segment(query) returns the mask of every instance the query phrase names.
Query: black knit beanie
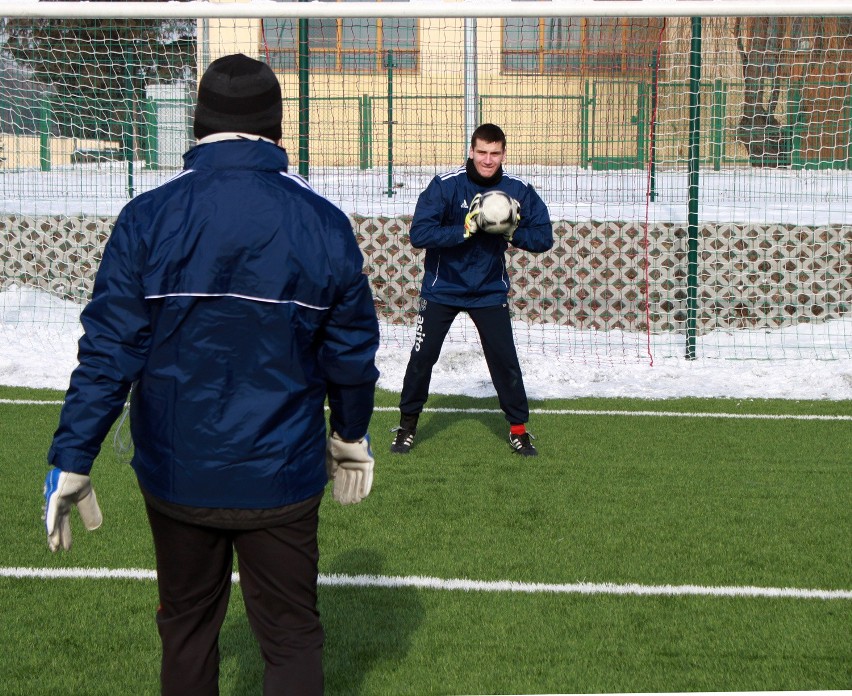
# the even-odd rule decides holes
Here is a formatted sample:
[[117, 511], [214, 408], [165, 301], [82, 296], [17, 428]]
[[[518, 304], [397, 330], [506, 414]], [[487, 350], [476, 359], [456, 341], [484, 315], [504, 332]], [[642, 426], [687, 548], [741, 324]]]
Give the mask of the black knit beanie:
[[278, 142], [282, 136], [282, 97], [280, 83], [269, 66], [242, 54], [223, 56], [211, 63], [200, 80], [194, 120], [194, 134], [197, 139], [219, 132], [238, 132], [258, 135]]

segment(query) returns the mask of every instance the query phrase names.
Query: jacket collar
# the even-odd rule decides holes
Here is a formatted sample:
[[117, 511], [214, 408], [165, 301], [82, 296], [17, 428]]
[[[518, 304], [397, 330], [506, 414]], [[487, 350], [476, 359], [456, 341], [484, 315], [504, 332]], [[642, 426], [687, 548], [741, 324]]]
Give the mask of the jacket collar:
[[220, 170], [231, 169], [243, 169], [269, 171], [287, 171], [289, 163], [287, 151], [268, 139], [257, 136], [235, 133], [218, 133], [202, 139], [192, 148], [183, 155], [185, 169], [201, 170], [208, 169]]
[[207, 136], [197, 141], [198, 145], [224, 141], [227, 140], [250, 140], [270, 142], [271, 143], [278, 144], [271, 140], [259, 135], [237, 132], [219, 132]]

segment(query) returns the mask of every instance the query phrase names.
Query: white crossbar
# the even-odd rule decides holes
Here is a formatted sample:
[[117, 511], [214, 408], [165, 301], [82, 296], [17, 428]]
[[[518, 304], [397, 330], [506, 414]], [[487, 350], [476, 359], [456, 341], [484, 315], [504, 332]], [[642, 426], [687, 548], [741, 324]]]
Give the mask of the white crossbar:
[[35, 2], [31, 0], [0, 0], [0, 16], [59, 18], [82, 17], [97, 18], [241, 18], [420, 17], [442, 18], [463, 17], [566, 17], [735, 16], [843, 16], [852, 14], [849, 3], [841, 0], [563, 0], [558, 2], [535, 0], [524, 2], [513, 0], [410, 0], [406, 2], [277, 2], [270, 0], [251, 0], [247, 2], [91, 2], [64, 1], [54, 2]]

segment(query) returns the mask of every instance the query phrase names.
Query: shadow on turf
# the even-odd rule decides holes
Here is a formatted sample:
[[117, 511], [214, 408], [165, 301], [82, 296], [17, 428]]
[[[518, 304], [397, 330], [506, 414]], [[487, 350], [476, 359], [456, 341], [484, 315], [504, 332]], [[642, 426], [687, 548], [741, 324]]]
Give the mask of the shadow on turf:
[[[494, 436], [498, 442], [507, 442], [509, 427], [503, 413], [465, 413], [464, 408], [479, 409], [499, 410], [499, 404], [496, 398], [488, 399], [466, 400], [457, 396], [430, 395], [426, 407], [427, 411], [422, 415], [418, 429], [415, 447], [419, 447], [427, 443], [442, 432], [449, 429], [452, 425], [465, 421], [479, 424]], [[429, 408], [434, 409], [459, 409], [454, 413], [440, 413], [428, 412]]]
[[[424, 619], [425, 610], [415, 588], [403, 588], [334, 586], [320, 585], [319, 590], [319, 607], [325, 632], [324, 667], [326, 696], [366, 693], [364, 683], [371, 671], [384, 664], [383, 671], [393, 672], [393, 664], [404, 660], [410, 648], [411, 638]], [[220, 641], [223, 655], [229, 653], [236, 669], [234, 691], [223, 689], [222, 694], [230, 693], [234, 696], [261, 693], [263, 668], [258, 649], [245, 615], [241, 615], [236, 620], [224, 624]], [[362, 575], [383, 576], [383, 557], [374, 551], [359, 549], [337, 555], [329, 564], [327, 573], [351, 576]]]

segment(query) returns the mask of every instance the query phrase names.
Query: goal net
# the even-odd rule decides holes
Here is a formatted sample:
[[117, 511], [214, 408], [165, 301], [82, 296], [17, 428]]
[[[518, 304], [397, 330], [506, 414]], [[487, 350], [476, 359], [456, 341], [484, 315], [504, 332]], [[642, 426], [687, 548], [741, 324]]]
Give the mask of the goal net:
[[[477, 18], [464, 3], [376, 3], [374, 15], [362, 3], [296, 3], [257, 1], [245, 3], [28, 3], [0, 21], [0, 321], [6, 340], [45, 340], [77, 330], [79, 311], [88, 299], [104, 243], [123, 204], [179, 172], [183, 153], [194, 145], [191, 124], [198, 77], [220, 55], [241, 52], [269, 63], [282, 79], [285, 134], [292, 169], [348, 214], [364, 254], [385, 343], [407, 344], [417, 309], [423, 252], [410, 246], [408, 231], [417, 197], [431, 178], [465, 162], [472, 129], [481, 122], [498, 123], [508, 136], [506, 171], [530, 181], [550, 209], [555, 243], [549, 252], [533, 255], [511, 248], [507, 255], [515, 333], [520, 346], [584, 363], [646, 363], [666, 356], [747, 359], [852, 358], [852, 17], [822, 15], [770, 16], [761, 2], [737, 3], [738, 12], [757, 6], [756, 16], [677, 16], [642, 16], [644, 3], [620, 3], [632, 16], [612, 14], [612, 2], [593, 3], [603, 16], [580, 16], [590, 3], [477, 3]], [[459, 321], [448, 340], [476, 341], [475, 331]]]

